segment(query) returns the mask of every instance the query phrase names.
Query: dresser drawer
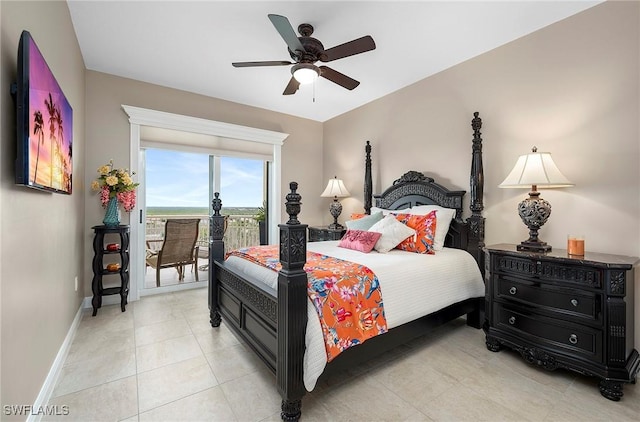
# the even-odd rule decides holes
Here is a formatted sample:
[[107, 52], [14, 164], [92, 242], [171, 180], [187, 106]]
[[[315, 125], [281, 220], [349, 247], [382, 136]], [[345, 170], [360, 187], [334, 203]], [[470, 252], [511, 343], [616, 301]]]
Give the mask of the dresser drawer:
[[568, 355], [585, 359], [594, 362], [603, 363], [602, 338], [602, 332], [592, 328], [546, 317], [518, 308], [506, 307], [497, 303], [494, 309], [495, 315], [496, 327], [521, 338], [528, 339], [531, 343], [557, 351], [563, 351]]
[[494, 270], [503, 273], [511, 274], [529, 279], [532, 278], [562, 283], [575, 287], [576, 285], [587, 288], [602, 289], [603, 281], [602, 272], [600, 269], [576, 264], [575, 265], [547, 260], [523, 258], [506, 255], [498, 255], [496, 259]]
[[505, 275], [498, 275], [495, 279], [497, 285], [494, 291], [495, 299], [506, 301], [511, 301], [537, 308], [536, 312], [540, 311], [555, 316], [554, 314], [580, 322], [595, 323], [602, 323], [601, 298], [599, 294], [588, 291], [556, 287], [541, 283], [529, 281]]

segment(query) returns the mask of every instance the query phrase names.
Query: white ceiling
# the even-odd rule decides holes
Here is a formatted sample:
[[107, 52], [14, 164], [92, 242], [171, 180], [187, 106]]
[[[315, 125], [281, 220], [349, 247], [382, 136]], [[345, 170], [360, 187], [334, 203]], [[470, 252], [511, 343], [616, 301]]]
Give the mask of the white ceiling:
[[[565, 1], [347, 1], [93, 1], [67, 0], [72, 20], [85, 63], [88, 69], [272, 110], [323, 122], [501, 45], [602, 2], [581, 0]], [[321, 77], [315, 85], [315, 103], [313, 85], [301, 87], [295, 95], [283, 96], [282, 92], [290, 79], [290, 66], [275, 67], [235, 68], [230, 63], [241, 61], [290, 60], [286, 45], [267, 17], [271, 13], [287, 16], [295, 31], [300, 23], [311, 23], [315, 29], [313, 36], [321, 41], [326, 49], [366, 35], [371, 35], [377, 44], [376, 50], [326, 63], [331, 67], [362, 83], [351, 92]]]

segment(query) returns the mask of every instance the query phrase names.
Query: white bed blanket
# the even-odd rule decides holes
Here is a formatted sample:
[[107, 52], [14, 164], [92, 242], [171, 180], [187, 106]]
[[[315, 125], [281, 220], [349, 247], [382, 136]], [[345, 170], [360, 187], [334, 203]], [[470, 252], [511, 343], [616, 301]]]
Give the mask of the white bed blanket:
[[[388, 328], [393, 328], [439, 310], [452, 304], [466, 299], [484, 296], [484, 284], [476, 262], [468, 252], [459, 249], [445, 248], [434, 255], [430, 255], [394, 250], [384, 254], [373, 251], [369, 254], [337, 247], [338, 241], [308, 243], [308, 250], [361, 264], [370, 268], [379, 279]], [[312, 391], [327, 362], [322, 330], [313, 304], [308, 300], [308, 321], [306, 333], [306, 349], [304, 359], [304, 382], [307, 390]], [[226, 264], [236, 271], [253, 280], [259, 280], [272, 287], [277, 289], [277, 273], [271, 270], [232, 255], [226, 260]]]

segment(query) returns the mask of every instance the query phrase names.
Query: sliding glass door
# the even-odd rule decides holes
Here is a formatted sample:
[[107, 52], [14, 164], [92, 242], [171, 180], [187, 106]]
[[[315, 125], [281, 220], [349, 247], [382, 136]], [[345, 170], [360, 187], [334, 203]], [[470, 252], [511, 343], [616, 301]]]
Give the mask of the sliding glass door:
[[[142, 152], [144, 159], [144, 198], [140, 197], [144, 218], [146, 251], [143, 290], [149, 294], [151, 289], [160, 292], [172, 291], [206, 284], [208, 273], [207, 259], [208, 253], [208, 219], [213, 192], [219, 192], [223, 202], [223, 213], [229, 216], [225, 239], [229, 247], [238, 247], [259, 244], [259, 224], [257, 217], [266, 201], [266, 174], [267, 162], [257, 159], [214, 155], [201, 152], [194, 152], [160, 148], [144, 148]], [[167, 220], [200, 220], [194, 249], [190, 241], [175, 241], [169, 238], [165, 230]], [[168, 248], [188, 248], [195, 258], [193, 262], [183, 266], [163, 268], [162, 258], [168, 254]]]
[[266, 208], [266, 195], [265, 162], [259, 160], [230, 157], [220, 157], [220, 185], [218, 190], [223, 203], [223, 214], [228, 216], [227, 230], [225, 234], [225, 245], [227, 250], [236, 249], [242, 247], [260, 244], [260, 227], [259, 220], [263, 218], [262, 213]]
[[265, 191], [269, 210], [267, 218], [268, 223], [268, 231], [272, 239], [277, 239], [282, 207], [281, 201], [275, 199], [281, 197], [282, 173], [282, 146], [288, 134], [280, 132], [178, 114], [126, 105], [121, 106], [130, 123], [129, 139], [130, 157], [130, 170], [136, 173], [137, 180], [140, 184], [137, 191], [139, 199], [135, 209], [136, 216], [130, 216], [131, 234], [131, 270], [129, 299], [133, 301], [150, 292], [156, 293], [159, 289], [144, 289], [145, 267], [145, 229], [146, 211], [144, 204], [146, 186], [144, 153], [146, 148], [168, 149], [202, 153], [206, 155], [230, 156], [257, 160], [264, 163], [266, 178], [269, 189]]

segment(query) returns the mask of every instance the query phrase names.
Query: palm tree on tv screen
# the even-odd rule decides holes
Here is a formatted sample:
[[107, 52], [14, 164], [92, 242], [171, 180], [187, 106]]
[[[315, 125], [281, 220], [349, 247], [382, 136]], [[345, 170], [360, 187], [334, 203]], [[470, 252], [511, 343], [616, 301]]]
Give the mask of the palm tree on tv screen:
[[55, 156], [55, 165], [54, 167], [58, 173], [56, 180], [59, 186], [56, 187], [62, 188], [64, 186], [63, 163], [62, 148], [64, 144], [63, 121], [62, 116], [59, 105], [56, 105], [55, 108], [54, 118], [59, 136], [57, 138], [55, 142], [56, 149]]
[[37, 176], [38, 166], [40, 151], [40, 145], [44, 143], [44, 136], [43, 127], [44, 123], [42, 114], [38, 109], [34, 113], [34, 135], [38, 135], [38, 147], [37, 151], [36, 160], [35, 170], [33, 182], [35, 183]]
[[49, 98], [45, 99], [45, 103], [49, 116], [50, 142], [51, 140], [50, 147], [50, 183], [54, 182], [53, 181], [53, 162], [54, 144], [55, 139], [56, 141], [55, 130], [56, 130], [55, 119], [56, 105], [53, 100], [51, 93], [49, 93]]

